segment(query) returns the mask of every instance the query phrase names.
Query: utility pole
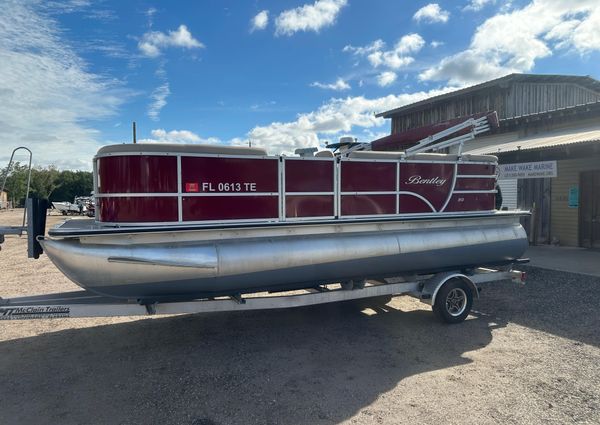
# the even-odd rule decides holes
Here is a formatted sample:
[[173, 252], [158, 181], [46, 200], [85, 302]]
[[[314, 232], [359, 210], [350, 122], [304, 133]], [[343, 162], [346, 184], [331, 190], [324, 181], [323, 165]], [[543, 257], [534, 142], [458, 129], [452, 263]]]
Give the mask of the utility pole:
[[133, 121], [133, 127], [132, 125], [133, 131], [133, 143], [135, 144], [137, 143], [136, 136], [136, 123], [137, 122]]

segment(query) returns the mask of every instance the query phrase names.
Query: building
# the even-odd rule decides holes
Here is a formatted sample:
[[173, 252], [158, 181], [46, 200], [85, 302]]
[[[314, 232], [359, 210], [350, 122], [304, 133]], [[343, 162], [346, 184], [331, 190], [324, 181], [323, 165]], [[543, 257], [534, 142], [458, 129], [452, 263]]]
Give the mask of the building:
[[600, 81], [586, 76], [513, 74], [470, 87], [434, 97], [382, 113], [377, 116], [391, 118], [392, 135], [407, 130], [481, 112], [497, 111], [500, 126], [491, 133], [477, 137], [463, 146], [463, 152], [478, 154], [492, 154], [498, 156], [500, 165], [500, 185], [503, 195], [503, 207], [532, 209], [534, 214], [524, 222], [532, 243], [558, 243], [569, 246], [600, 247]]

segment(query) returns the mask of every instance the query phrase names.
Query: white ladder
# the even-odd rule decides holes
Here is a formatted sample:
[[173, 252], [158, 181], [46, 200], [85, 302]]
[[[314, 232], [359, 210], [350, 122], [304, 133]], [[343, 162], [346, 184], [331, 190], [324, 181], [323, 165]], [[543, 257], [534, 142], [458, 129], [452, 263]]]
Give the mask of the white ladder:
[[[444, 130], [429, 136], [421, 140], [414, 146], [406, 150], [406, 155], [409, 156], [428, 151], [428, 150], [437, 151], [459, 144], [458, 154], [461, 154], [464, 142], [474, 139], [477, 135], [486, 132], [490, 130], [490, 126], [487, 115], [476, 119], [470, 118], [463, 122]], [[455, 133], [463, 130], [470, 127], [472, 129], [467, 133], [438, 143], [438, 141]]]

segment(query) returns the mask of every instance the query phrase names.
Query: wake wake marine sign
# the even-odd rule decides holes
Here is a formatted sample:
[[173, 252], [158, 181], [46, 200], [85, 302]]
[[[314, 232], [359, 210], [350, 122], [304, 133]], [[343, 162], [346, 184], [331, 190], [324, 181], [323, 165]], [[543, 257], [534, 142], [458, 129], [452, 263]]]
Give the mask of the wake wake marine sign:
[[541, 178], [548, 178], [557, 177], [557, 161], [543, 161], [541, 162], [534, 162], [511, 164], [501, 164], [498, 166], [499, 172], [499, 179], [518, 179]]

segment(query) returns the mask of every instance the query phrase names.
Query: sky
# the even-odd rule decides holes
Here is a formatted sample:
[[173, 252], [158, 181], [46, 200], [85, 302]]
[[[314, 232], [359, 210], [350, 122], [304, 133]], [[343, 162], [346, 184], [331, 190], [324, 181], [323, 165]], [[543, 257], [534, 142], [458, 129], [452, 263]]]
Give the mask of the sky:
[[131, 122], [136, 121], [138, 141], [262, 146], [271, 154], [292, 154], [296, 148], [320, 146], [349, 134], [364, 142], [389, 134], [390, 122], [374, 114], [514, 72], [600, 76], [600, 0], [457, 0], [453, 1], [361, 0], [219, 0], [185, 1], [0, 0], [0, 164], [6, 164], [13, 148], [24, 144], [33, 150], [35, 164], [66, 169], [91, 169], [92, 156], [102, 145], [131, 142]]

